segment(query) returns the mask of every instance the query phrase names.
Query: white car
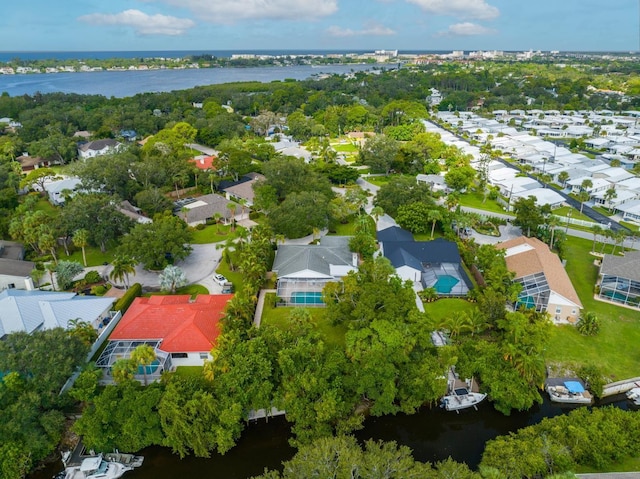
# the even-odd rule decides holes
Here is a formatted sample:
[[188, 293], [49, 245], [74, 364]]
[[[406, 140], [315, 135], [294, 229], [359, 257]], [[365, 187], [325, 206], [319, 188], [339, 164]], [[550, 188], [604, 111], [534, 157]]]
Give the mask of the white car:
[[228, 282], [228, 281], [225, 276], [224, 276], [220, 274], [216, 274], [213, 279], [214, 279], [215, 282], [222, 286], [226, 283]]

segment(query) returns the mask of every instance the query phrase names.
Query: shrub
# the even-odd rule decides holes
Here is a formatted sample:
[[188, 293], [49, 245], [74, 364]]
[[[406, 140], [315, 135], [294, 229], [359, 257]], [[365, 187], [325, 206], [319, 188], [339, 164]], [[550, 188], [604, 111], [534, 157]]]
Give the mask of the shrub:
[[99, 285], [91, 288], [91, 294], [98, 296], [103, 296], [107, 291], [107, 287], [103, 285]]
[[590, 312], [586, 312], [579, 320], [576, 326], [579, 333], [586, 336], [594, 336], [598, 334], [600, 330], [600, 320], [594, 313]]
[[96, 271], [89, 271], [85, 274], [84, 279], [84, 280], [87, 284], [91, 284], [96, 283], [103, 281], [102, 280], [101, 274]]
[[195, 229], [197, 230], [201, 230], [205, 229], [206, 225], [201, 223], [197, 225], [196, 225]]
[[113, 309], [116, 311], [120, 311], [124, 314], [135, 298], [141, 296], [142, 292], [142, 287], [140, 283], [135, 283], [127, 290], [123, 297], [118, 300], [115, 304]]

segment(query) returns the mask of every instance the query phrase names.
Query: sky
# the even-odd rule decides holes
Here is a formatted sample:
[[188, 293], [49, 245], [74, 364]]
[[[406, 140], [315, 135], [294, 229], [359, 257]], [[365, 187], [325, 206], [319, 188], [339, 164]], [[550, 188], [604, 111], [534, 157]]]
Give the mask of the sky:
[[4, 0], [0, 17], [0, 51], [232, 50], [237, 51], [278, 49], [297, 50], [369, 50], [384, 49], [405, 51], [426, 50], [493, 50], [638, 51], [640, 47], [640, 0], [106, 0]]

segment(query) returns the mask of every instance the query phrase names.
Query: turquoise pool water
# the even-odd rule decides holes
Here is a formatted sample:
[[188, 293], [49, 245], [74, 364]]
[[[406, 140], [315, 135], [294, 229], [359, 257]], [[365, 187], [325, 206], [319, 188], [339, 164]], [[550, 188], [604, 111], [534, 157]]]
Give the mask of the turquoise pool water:
[[146, 366], [138, 366], [138, 370], [136, 374], [141, 375], [145, 374], [146, 373], [148, 375], [152, 374], [156, 372], [160, 364], [158, 360], [154, 360], [152, 363]]
[[312, 305], [324, 304], [321, 292], [312, 292], [298, 291], [292, 293], [290, 302], [293, 304], [314, 304]]
[[527, 308], [525, 309], [535, 308], [535, 300], [533, 296], [527, 296], [519, 298], [516, 304], [516, 309], [520, 309], [522, 307]]
[[439, 276], [434, 286], [434, 287], [439, 294], [448, 294], [452, 292], [453, 287], [461, 281], [457, 278], [449, 275], [445, 275], [443, 276]]

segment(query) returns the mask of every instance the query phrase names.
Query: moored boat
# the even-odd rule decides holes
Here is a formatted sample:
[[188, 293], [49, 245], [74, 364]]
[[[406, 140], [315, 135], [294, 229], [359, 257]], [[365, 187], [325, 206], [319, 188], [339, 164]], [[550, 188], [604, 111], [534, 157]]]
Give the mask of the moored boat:
[[487, 395], [483, 393], [475, 392], [471, 391], [468, 387], [459, 387], [452, 389], [450, 393], [442, 398], [442, 406], [448, 411], [454, 411], [458, 412], [460, 410], [472, 407], [477, 410], [477, 405], [485, 399]]
[[632, 401], [635, 405], [639, 405], [640, 407], [640, 387], [635, 387], [627, 392], [626, 395], [627, 398]]
[[[136, 456], [129, 454], [112, 453], [106, 456], [102, 454], [87, 456], [83, 457], [82, 461], [73, 465], [67, 465], [63, 457], [63, 461], [66, 465], [65, 470], [56, 476], [56, 479], [118, 479], [126, 472], [141, 465], [143, 460], [142, 456]], [[120, 463], [117, 459], [125, 461]]]
[[562, 384], [556, 385], [547, 385], [547, 392], [552, 402], [581, 405], [588, 405], [593, 402], [593, 398], [589, 391], [585, 390], [583, 385], [577, 381], [566, 381]]

